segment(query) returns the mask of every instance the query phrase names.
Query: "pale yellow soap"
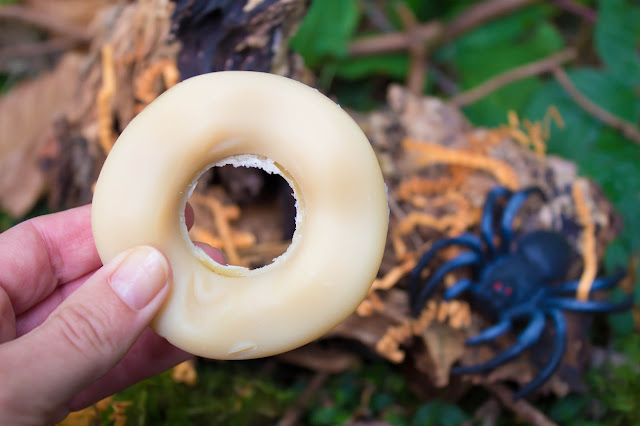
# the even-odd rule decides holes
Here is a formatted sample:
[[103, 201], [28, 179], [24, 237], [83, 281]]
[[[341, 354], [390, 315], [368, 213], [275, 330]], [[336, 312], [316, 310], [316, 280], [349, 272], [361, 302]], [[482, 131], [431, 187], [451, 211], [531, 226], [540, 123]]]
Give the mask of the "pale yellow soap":
[[[374, 152], [360, 128], [339, 106], [312, 88], [280, 76], [250, 72], [218, 72], [188, 79], [163, 94], [132, 121], [117, 141], [105, 163], [96, 186], [92, 210], [92, 226], [98, 252], [105, 263], [129, 247], [148, 244], [161, 250], [170, 261], [174, 275], [169, 298], [153, 322], [152, 328], [175, 345], [196, 355], [217, 359], [255, 358], [289, 351], [319, 337], [348, 316], [364, 298], [377, 273], [385, 245], [388, 222], [388, 211], [385, 186]], [[254, 270], [217, 264], [188, 239], [183, 214], [186, 201], [199, 175], [213, 165], [228, 164], [254, 166], [282, 175], [293, 188], [297, 202], [296, 230], [290, 249], [268, 266]]]

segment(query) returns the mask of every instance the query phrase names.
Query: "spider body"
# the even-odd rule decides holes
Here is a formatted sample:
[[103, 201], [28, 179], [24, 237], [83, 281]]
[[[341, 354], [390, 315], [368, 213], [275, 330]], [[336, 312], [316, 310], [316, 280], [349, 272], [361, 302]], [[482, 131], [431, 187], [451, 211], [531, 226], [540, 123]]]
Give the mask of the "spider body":
[[[566, 323], [562, 310], [580, 312], [609, 313], [628, 309], [632, 303], [631, 297], [619, 303], [599, 301], [578, 301], [574, 297], [579, 281], [562, 282], [565, 278], [571, 262], [571, 247], [561, 233], [540, 230], [515, 238], [512, 226], [517, 213], [526, 200], [533, 194], [544, 196], [538, 188], [530, 188], [513, 193], [505, 188], [498, 187], [489, 192], [481, 220], [481, 237], [471, 234], [439, 240], [422, 257], [412, 272], [410, 279], [410, 295], [412, 312], [416, 317], [444, 277], [449, 273], [462, 267], [471, 267], [472, 278], [462, 278], [444, 292], [443, 299], [448, 300], [464, 295], [468, 296], [474, 308], [497, 323], [466, 341], [470, 345], [488, 343], [511, 330], [523, 328], [514, 344], [486, 363], [454, 368], [453, 374], [467, 374], [487, 372], [511, 360], [538, 342], [550, 321], [554, 329], [553, 347], [549, 359], [537, 376], [514, 395], [515, 400], [528, 394], [543, 384], [559, 366], [566, 347]], [[449, 246], [461, 246], [470, 249], [445, 262], [430, 275], [424, 284], [420, 287], [421, 273], [438, 251]], [[614, 287], [623, 276], [619, 275], [611, 278], [599, 278], [594, 281], [591, 292]], [[507, 200], [504, 210], [498, 215], [497, 202], [501, 197]], [[499, 224], [499, 232], [493, 228], [497, 217]]]
[[[497, 319], [509, 312], [510, 308], [515, 307], [519, 310], [535, 309], [536, 303], [544, 293], [544, 286], [551, 282], [556, 282], [563, 279], [570, 262], [570, 247], [564, 238], [559, 234], [546, 231], [537, 231], [527, 235], [518, 241], [514, 252], [496, 256], [493, 260], [489, 261], [480, 273], [476, 285], [471, 286], [468, 290], [474, 297], [479, 309], [487, 316]], [[549, 258], [545, 259], [548, 252]]]

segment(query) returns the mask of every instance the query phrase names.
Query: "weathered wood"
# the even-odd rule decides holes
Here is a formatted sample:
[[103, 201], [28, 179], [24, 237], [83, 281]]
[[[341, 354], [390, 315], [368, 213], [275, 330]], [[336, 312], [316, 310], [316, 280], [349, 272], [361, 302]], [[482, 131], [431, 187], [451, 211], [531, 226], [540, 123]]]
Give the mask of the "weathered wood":
[[288, 48], [288, 41], [297, 27], [305, 11], [305, 0], [252, 0], [248, 1], [224, 0], [175, 0], [176, 8], [172, 18], [176, 38], [181, 42], [182, 47], [178, 56], [178, 66], [184, 78], [214, 71], [233, 70], [243, 70], [271, 72], [290, 76], [294, 68], [290, 62], [291, 57]]

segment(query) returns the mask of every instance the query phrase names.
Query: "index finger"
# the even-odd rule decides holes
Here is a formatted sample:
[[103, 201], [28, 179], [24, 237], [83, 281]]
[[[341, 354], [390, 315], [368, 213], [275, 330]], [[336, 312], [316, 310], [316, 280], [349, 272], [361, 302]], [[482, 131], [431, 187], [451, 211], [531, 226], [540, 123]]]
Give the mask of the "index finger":
[[95, 246], [91, 228], [91, 205], [81, 207], [28, 220], [0, 234], [0, 285], [8, 295], [16, 316], [22, 313], [45, 298], [60, 285], [80, 277], [98, 268], [102, 265]]

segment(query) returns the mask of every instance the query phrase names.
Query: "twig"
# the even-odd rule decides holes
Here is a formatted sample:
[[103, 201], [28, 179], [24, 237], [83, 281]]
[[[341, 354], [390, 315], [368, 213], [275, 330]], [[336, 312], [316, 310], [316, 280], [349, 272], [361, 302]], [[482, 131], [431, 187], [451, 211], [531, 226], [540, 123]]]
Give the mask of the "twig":
[[390, 32], [394, 30], [394, 26], [388, 18], [385, 12], [381, 9], [379, 5], [372, 1], [365, 1], [363, 10], [369, 21], [379, 30], [385, 32]]
[[18, 5], [5, 5], [0, 7], [0, 18], [20, 20], [29, 23], [47, 30], [84, 43], [91, 41], [91, 35], [81, 28], [75, 27], [67, 22], [58, 20], [46, 14], [40, 13], [26, 7]]
[[538, 0], [487, 0], [470, 7], [461, 15], [453, 20], [447, 27], [445, 38], [449, 40], [458, 37], [463, 34], [482, 25], [487, 22], [509, 14], [521, 8], [537, 1]]
[[[425, 77], [427, 70], [427, 62], [429, 47], [428, 43], [424, 43], [417, 37], [410, 37], [413, 41], [409, 50], [410, 54], [410, 65], [409, 74], [407, 78], [407, 86], [411, 93], [418, 95], [422, 94], [425, 82]], [[418, 28], [418, 21], [413, 13], [405, 3], [396, 3], [396, 11], [402, 22], [404, 27], [410, 34]]]
[[562, 68], [556, 67], [553, 71], [555, 77], [558, 82], [575, 102], [585, 111], [600, 121], [620, 132], [627, 138], [640, 145], [640, 130], [635, 125], [612, 114], [594, 103], [579, 91]]
[[417, 41], [421, 44], [432, 46], [457, 37], [489, 21], [508, 14], [538, 0], [489, 0], [470, 8], [445, 26], [441, 22], [433, 21], [420, 25], [409, 31], [391, 33], [363, 38], [352, 43], [349, 48], [349, 55], [358, 56], [406, 51]]
[[465, 426], [472, 426], [476, 424], [480, 424], [483, 426], [495, 426], [498, 422], [500, 415], [501, 407], [499, 402], [495, 398], [491, 397], [476, 410], [474, 414], [474, 417], [463, 424]]
[[576, 56], [576, 50], [569, 48], [546, 58], [521, 66], [498, 75], [490, 79], [476, 87], [451, 98], [450, 102], [458, 107], [471, 104], [483, 98], [498, 89], [521, 79], [542, 74], [547, 72], [551, 72], [561, 64], [573, 60]]
[[513, 392], [503, 385], [497, 384], [487, 384], [486, 388], [498, 398], [504, 406], [508, 408], [528, 422], [536, 426], [556, 426], [556, 423], [553, 422], [540, 411], [526, 401], [524, 400], [513, 401]]
[[329, 376], [327, 373], [320, 372], [314, 375], [307, 386], [301, 394], [292, 409], [286, 413], [284, 417], [277, 423], [277, 426], [293, 426], [297, 424], [301, 415], [301, 413], [318, 390], [324, 383]]
[[597, 12], [588, 7], [578, 3], [572, 0], [550, 0], [554, 3], [559, 7], [584, 19], [592, 23], [597, 22]]
[[377, 36], [364, 37], [351, 43], [349, 47], [349, 56], [363, 56], [375, 54], [391, 53], [409, 50], [412, 43], [415, 43], [416, 39], [425, 44], [437, 39], [444, 33], [444, 26], [439, 22], [431, 22], [417, 26], [412, 32], [398, 32], [385, 34]]

